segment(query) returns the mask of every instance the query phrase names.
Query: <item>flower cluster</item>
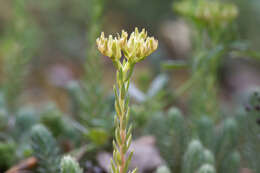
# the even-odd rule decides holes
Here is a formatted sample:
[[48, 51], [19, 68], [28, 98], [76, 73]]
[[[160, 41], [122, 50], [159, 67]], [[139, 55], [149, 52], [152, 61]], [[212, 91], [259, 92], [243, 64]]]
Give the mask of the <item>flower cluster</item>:
[[189, 17], [196, 20], [203, 21], [206, 23], [210, 24], [217, 23], [224, 24], [231, 21], [236, 18], [238, 14], [238, 10], [236, 6], [232, 4], [228, 3], [225, 3], [217, 1], [201, 0], [199, 0], [195, 2], [191, 1], [186, 1], [178, 2], [174, 4], [174, 8], [176, 11], [184, 16]]
[[140, 33], [136, 27], [135, 31], [131, 33], [130, 37], [128, 39], [128, 33], [123, 30], [120, 37], [119, 33], [118, 36], [113, 38], [112, 34], [111, 36], [110, 34], [108, 38], [105, 37], [103, 32], [102, 32], [100, 37], [96, 40], [99, 51], [104, 55], [109, 57], [113, 60], [119, 60], [122, 56], [122, 51], [129, 62], [134, 63], [138, 62], [142, 60], [156, 50], [158, 46], [158, 41], [153, 37], [149, 37], [148, 38], [147, 33], [144, 28]]
[[101, 35], [96, 41], [98, 48], [98, 49], [102, 54], [111, 58], [114, 60], [116, 59], [120, 59], [122, 55], [121, 56], [121, 51], [120, 42], [117, 38], [113, 38], [113, 36], [111, 35], [109, 35], [109, 38], [106, 38], [104, 34], [104, 32], [102, 32]]

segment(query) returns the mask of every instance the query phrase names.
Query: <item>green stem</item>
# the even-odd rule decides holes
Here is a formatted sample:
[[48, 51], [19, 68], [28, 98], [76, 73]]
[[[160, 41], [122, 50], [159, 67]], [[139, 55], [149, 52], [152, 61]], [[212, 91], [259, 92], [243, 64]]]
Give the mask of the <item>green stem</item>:
[[[131, 131], [131, 127], [128, 127], [129, 114], [130, 109], [128, 105], [129, 99], [128, 92], [128, 88], [130, 80], [131, 75], [133, 70], [133, 66], [132, 65], [128, 66], [128, 64], [124, 64], [130, 68], [128, 69], [123, 69], [123, 65], [117, 71], [117, 80], [116, 85], [114, 88], [116, 100], [115, 98], [115, 110], [116, 108], [115, 123], [116, 128], [115, 131], [115, 139], [117, 139], [113, 142], [114, 148], [113, 157], [113, 161], [111, 161], [111, 172], [116, 173], [126, 173], [128, 169], [129, 161], [130, 163], [132, 153], [127, 157], [126, 155], [131, 143], [131, 137], [132, 139]], [[129, 75], [126, 79], [124, 78]]]

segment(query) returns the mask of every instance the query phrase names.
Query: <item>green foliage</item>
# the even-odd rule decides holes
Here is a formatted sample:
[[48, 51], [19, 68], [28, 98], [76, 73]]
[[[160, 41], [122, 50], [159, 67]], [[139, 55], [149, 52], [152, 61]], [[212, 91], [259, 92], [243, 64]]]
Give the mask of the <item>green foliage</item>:
[[26, 135], [26, 133], [30, 130], [32, 126], [39, 122], [39, 118], [34, 109], [30, 108], [23, 107], [17, 111], [15, 124], [16, 128], [15, 130], [15, 134], [17, 138], [21, 137], [23, 134]]
[[78, 163], [75, 159], [70, 156], [65, 156], [61, 159], [60, 168], [60, 172], [63, 173], [83, 173], [83, 172]]
[[207, 116], [202, 116], [197, 122], [195, 125], [196, 127], [196, 131], [199, 138], [203, 145], [210, 149], [214, 154], [214, 155], [216, 162], [216, 170], [222, 172], [234, 172], [234, 173], [239, 169], [240, 165], [240, 155], [237, 151], [239, 148], [239, 143], [238, 136], [239, 132], [237, 120], [233, 118], [227, 118], [222, 121], [219, 126], [221, 127], [215, 127], [215, 126], [212, 119]]
[[[81, 86], [77, 83], [70, 83], [68, 87], [69, 91], [72, 101], [72, 113], [76, 116], [76, 120], [81, 124], [87, 129], [91, 131], [92, 129], [94, 130], [97, 128], [102, 128], [107, 134], [105, 135], [109, 136], [109, 135], [112, 130], [112, 124], [113, 120], [109, 114], [112, 114], [112, 103], [109, 99], [102, 96], [98, 94], [98, 95], [94, 94], [101, 88], [100, 84], [96, 82], [96, 85], [99, 85], [96, 89], [93, 85], [92, 89], [97, 91], [90, 91], [86, 88], [87, 86], [94, 84], [90, 81], [85, 83], [85, 84]], [[93, 98], [94, 100], [91, 99]]]
[[6, 128], [7, 124], [6, 123], [8, 120], [8, 116], [7, 112], [3, 109], [0, 109], [0, 135], [2, 131], [3, 132]]
[[64, 122], [64, 116], [54, 105], [50, 104], [51, 105], [47, 105], [45, 109], [41, 112], [40, 117], [41, 123], [43, 124], [50, 130], [54, 137], [56, 137], [63, 133], [68, 125]]
[[[102, 85], [102, 65], [95, 45], [96, 39], [102, 27], [103, 10], [104, 8], [105, 0], [88, 0], [86, 2], [88, 22], [87, 40], [88, 46], [87, 45], [86, 59], [84, 65], [84, 75], [82, 81], [78, 83], [72, 82], [67, 86], [71, 99], [72, 107], [71, 111], [81, 125], [88, 131], [84, 135], [89, 139], [96, 145], [100, 147], [106, 145], [110, 136], [111, 138], [112, 128], [112, 124], [113, 120], [112, 116], [108, 116], [113, 113], [112, 112], [113, 105], [112, 100], [105, 96], [104, 89]], [[97, 69], [100, 71], [97, 73]]]
[[26, 158], [32, 155], [32, 149], [30, 145], [30, 132], [31, 128], [39, 122], [39, 118], [37, 112], [36, 114], [35, 110], [29, 107], [23, 107], [19, 109], [18, 109], [16, 114], [15, 115], [16, 119], [15, 120], [14, 128], [9, 129], [8, 133], [10, 133], [11, 134], [13, 139], [17, 145], [15, 156], [17, 160], [25, 159]]
[[108, 132], [101, 128], [92, 128], [89, 132], [89, 137], [93, 142], [95, 145], [100, 146], [101, 146], [107, 143], [109, 136]]
[[159, 114], [152, 116], [149, 122], [145, 133], [150, 133], [156, 136], [158, 146], [161, 154], [172, 172], [179, 172], [188, 173], [192, 171], [197, 170], [204, 164], [209, 164], [213, 166], [215, 171], [226, 173], [226, 172], [235, 173], [239, 170], [241, 162], [239, 150], [239, 142], [238, 138], [239, 134], [239, 130], [237, 120], [233, 118], [225, 118], [217, 127], [213, 122], [215, 121], [209, 116], [201, 116], [201, 118], [190, 121], [182, 116], [179, 110], [175, 108], [171, 108], [166, 115]]
[[222, 130], [219, 133], [216, 137], [217, 138], [215, 144], [216, 142], [215, 151], [216, 158], [218, 162], [217, 164], [220, 165], [224, 164], [223, 160], [226, 158], [230, 157], [230, 156], [234, 150], [238, 149], [238, 142], [237, 138], [238, 134], [238, 129], [236, 120], [232, 118], [229, 118], [225, 119], [220, 129]]
[[38, 167], [37, 171], [40, 173], [47, 173], [45, 172], [52, 173], [57, 173], [59, 169], [59, 165], [60, 159], [59, 150], [55, 140], [52, 135], [44, 126], [39, 124], [34, 126], [33, 127], [31, 131], [31, 145], [33, 150], [33, 154], [38, 160]]
[[156, 169], [156, 173], [171, 173], [170, 169], [166, 166], [164, 165], [161, 166]]
[[250, 168], [255, 172], [259, 172], [260, 170], [259, 162], [260, 158], [259, 154], [260, 150], [260, 144], [259, 146], [260, 141], [259, 136], [260, 132], [259, 125], [260, 120], [259, 113], [260, 104], [259, 99], [260, 101], [260, 96], [259, 92], [256, 91], [249, 97], [248, 102], [246, 108], [247, 112], [243, 115], [240, 115], [239, 120], [241, 130], [240, 131], [241, 142], [243, 142], [242, 149], [242, 155], [246, 160], [246, 162], [249, 168]]
[[201, 143], [197, 140], [192, 140], [194, 141], [191, 141], [183, 157], [182, 169], [182, 173], [189, 173], [195, 170], [198, 170], [202, 164], [206, 164], [205, 163], [214, 165], [215, 159], [214, 161], [214, 156], [209, 150], [205, 149]]
[[171, 170], [179, 172], [181, 169], [181, 162], [190, 138], [190, 129], [189, 129], [187, 121], [183, 116], [180, 111], [176, 108], [171, 108], [166, 115], [158, 114], [155, 115], [150, 118], [147, 127], [147, 129], [145, 129], [145, 133], [148, 134], [154, 134], [156, 137], [158, 146], [161, 154], [164, 158], [166, 162], [171, 169]]
[[[218, 74], [223, 62], [224, 57], [229, 53], [233, 51], [235, 43], [239, 42], [234, 22], [238, 14], [237, 8], [234, 4], [218, 1], [200, 0], [196, 1], [188, 0], [186, 1], [179, 1], [174, 3], [174, 10], [182, 16], [192, 28], [192, 42], [193, 44], [192, 57], [189, 62], [182, 62], [180, 63], [172, 61], [169, 65], [163, 64], [167, 68], [175, 68], [190, 67], [191, 71], [191, 78], [179, 88], [175, 92], [176, 96], [181, 96], [184, 92], [189, 91], [189, 113], [191, 115], [191, 122], [184, 121], [183, 125], [191, 128], [191, 136], [188, 137], [189, 145], [180, 145], [182, 149], [176, 149], [179, 151], [184, 151], [185, 154], [178, 158], [179, 162], [174, 159], [169, 162], [170, 158], [174, 158], [176, 154], [169, 146], [174, 146], [173, 142], [169, 145], [160, 145], [165, 137], [166, 143], [173, 140], [177, 144], [180, 139], [173, 133], [169, 135], [169, 130], [163, 130], [160, 135], [156, 135], [158, 139], [158, 143], [161, 153], [165, 150], [170, 152], [163, 155], [173, 172], [184, 172], [188, 173], [196, 171], [201, 172], [232, 172], [237, 173], [240, 167], [241, 159], [241, 155], [239, 151], [240, 144], [239, 137], [244, 141], [249, 141], [245, 139], [246, 133], [241, 135], [240, 128], [244, 126], [242, 121], [246, 122], [244, 118], [239, 119], [231, 117], [220, 118], [221, 112], [217, 98], [219, 78]], [[241, 46], [234, 49], [242, 50]], [[167, 136], [171, 136], [170, 139], [167, 140]], [[178, 162], [178, 167], [174, 166]], [[163, 119], [168, 116], [164, 116]], [[196, 141], [193, 140], [195, 137]]]
[[39, 31], [35, 24], [32, 21], [26, 9], [26, 1], [15, 0], [12, 4], [12, 13], [13, 17], [8, 24], [5, 29], [5, 33], [3, 38], [1, 42], [0, 53], [4, 58], [3, 61], [3, 74], [4, 72], [3, 82], [1, 85], [4, 95], [5, 99], [6, 109], [11, 113], [15, 112], [17, 108], [18, 104], [17, 102], [23, 88], [23, 79], [25, 75], [29, 61], [35, 53], [35, 51], [38, 47], [40, 43], [38, 41]]
[[216, 172], [213, 166], [209, 164], [206, 164], [202, 165], [198, 171], [198, 173], [216, 173]]
[[214, 145], [215, 132], [214, 129], [214, 123], [212, 119], [207, 116], [203, 116], [197, 120], [195, 126], [199, 140], [203, 143], [202, 144], [208, 148], [212, 149]]
[[[112, 129], [112, 119], [107, 114], [109, 108], [113, 106], [107, 102], [101, 103], [103, 96], [96, 99], [96, 95], [103, 95], [96, 86], [101, 86], [95, 72], [95, 68], [101, 68], [98, 66], [93, 66], [92, 71], [92, 79], [86, 82], [87, 86], [91, 80], [97, 83], [90, 87], [94, 90], [88, 90], [90, 97], [86, 96], [85, 90], [80, 94], [84, 96], [79, 112], [84, 119], [80, 119], [79, 123], [67, 117], [55, 107], [48, 107], [39, 113], [32, 109], [21, 106], [21, 95], [24, 85], [24, 78], [30, 61], [39, 47], [41, 38], [41, 31], [45, 28], [38, 28], [31, 14], [31, 5], [40, 13], [47, 9], [52, 13], [45, 13], [44, 18], [47, 17], [55, 18], [60, 11], [58, 9], [61, 4], [68, 4], [69, 2], [58, 1], [54, 3], [47, 0], [43, 2], [22, 1], [16, 0], [10, 3], [11, 13], [9, 21], [3, 30], [4, 32], [1, 42], [0, 51], [1, 63], [3, 75], [1, 80], [0, 121], [0, 140], [4, 142], [11, 140], [15, 144], [17, 143], [14, 154], [11, 155], [14, 160], [21, 160], [34, 154], [39, 160], [39, 167], [38, 172], [56, 172], [58, 167], [57, 163], [59, 159], [59, 154], [54, 136], [60, 143], [64, 138], [68, 140], [70, 144], [80, 144], [84, 138], [82, 136], [87, 135], [96, 145], [103, 145], [108, 139], [110, 130], [102, 129], [103, 125], [108, 129]], [[95, 65], [98, 60], [95, 48], [95, 40], [100, 29], [99, 22], [102, 16], [103, 0], [99, 1], [92, 0], [92, 5], [85, 5], [91, 1], [80, 0], [81, 9], [88, 7], [89, 10], [76, 11], [78, 5], [71, 6], [70, 11], [77, 12], [76, 18], [82, 18], [86, 23], [86, 15], [78, 14], [89, 12], [88, 17], [92, 18], [91, 20], [92, 26], [87, 26], [92, 30], [88, 37], [91, 40], [89, 46], [94, 51], [87, 51], [89, 59], [93, 60]], [[33, 126], [38, 123], [42, 123], [51, 131], [48, 132], [46, 128]], [[89, 130], [80, 124], [81, 123], [87, 126], [85, 122], [90, 122]], [[87, 113], [92, 116], [91, 121], [87, 118], [84, 122]], [[30, 130], [33, 125], [31, 137], [32, 141], [30, 146]], [[64, 34], [64, 32], [60, 32], [59, 35]], [[50, 20], [53, 25], [54, 20]], [[53, 31], [53, 26], [49, 29]], [[98, 106], [99, 102], [103, 106]], [[4, 157], [7, 155], [1, 155]]]
[[[200, 0], [196, 1], [190, 0], [174, 2], [173, 9], [185, 19], [192, 30], [192, 43], [193, 47], [192, 52], [192, 56], [187, 63], [183, 62], [181, 64], [177, 63], [171, 62], [169, 66], [165, 65], [166, 67], [171, 68], [181, 67], [185, 63], [191, 70], [191, 78], [175, 91], [175, 95], [180, 96], [188, 90], [190, 107], [189, 108], [193, 116], [200, 116], [205, 115], [214, 117], [214, 121], [219, 119], [221, 114], [217, 96], [219, 89], [219, 73], [225, 58], [229, 53], [233, 52], [235, 43], [239, 42], [243, 43], [245, 42], [239, 40], [239, 36], [236, 29], [235, 21], [238, 15], [238, 9], [234, 4], [215, 0]], [[235, 50], [242, 51], [240, 47], [236, 47]]]
[[148, 86], [147, 91], [146, 93], [142, 93], [142, 91], [137, 88], [132, 84], [129, 93], [131, 97], [136, 100], [137, 104], [133, 104], [131, 110], [132, 116], [134, 120], [135, 133], [138, 135], [141, 135], [143, 128], [147, 126], [147, 124], [152, 117], [162, 112], [163, 108], [167, 106], [167, 103], [169, 103], [171, 98], [170, 93], [167, 87], [168, 81], [168, 75], [164, 74], [159, 74]]
[[59, 142], [63, 140], [70, 140], [70, 142], [76, 145], [80, 143], [81, 139], [79, 138], [83, 135], [87, 135], [88, 134], [88, 130], [83, 127], [82, 126], [82, 125], [78, 123], [74, 120], [67, 116], [58, 109], [55, 105], [50, 103], [42, 110], [39, 116], [40, 118], [40, 122], [46, 126], [51, 132], [55, 138], [59, 139], [58, 143]]
[[10, 8], [10, 15], [7, 23], [1, 27], [2, 34], [0, 43], [1, 71], [1, 82], [0, 86], [1, 92], [0, 104], [1, 110], [0, 121], [0, 135], [1, 141], [3, 140], [2, 144], [3, 150], [6, 143], [6, 149], [9, 149], [9, 157], [4, 153], [0, 154], [3, 158], [1, 158], [1, 163], [9, 165], [0, 165], [0, 169], [4, 167], [7, 168], [12, 165], [11, 160], [16, 162], [26, 157], [30, 156], [31, 152], [28, 142], [29, 137], [28, 133], [31, 127], [38, 121], [32, 109], [20, 106], [22, 93], [24, 86], [24, 80], [30, 61], [35, 54], [40, 44], [39, 40], [40, 34], [39, 29], [35, 24], [32, 19], [26, 5], [27, 1], [15, 0], [11, 2], [7, 2]]
[[14, 163], [15, 159], [15, 149], [16, 145], [12, 142], [0, 142], [0, 171], [2, 167], [2, 169], [4, 169], [8, 168], [10, 166]]
[[194, 140], [195, 141], [191, 141], [191, 142], [188, 146], [187, 150], [184, 155], [183, 158], [183, 165], [182, 163], [183, 169], [182, 173], [189, 173], [193, 171], [198, 169], [203, 162], [202, 154], [203, 152], [203, 147], [200, 141]]
[[55, 111], [49, 112], [50, 111], [46, 112], [45, 112], [42, 114], [41, 121], [47, 128], [48, 126], [48, 130], [49, 128], [53, 135], [53, 136], [57, 137], [59, 135], [64, 131], [64, 127], [65, 127], [63, 123], [62, 116], [64, 116], [59, 113], [61, 112], [56, 112], [56, 108]]
[[[83, 93], [82, 94], [86, 97], [81, 97], [79, 104], [81, 105], [80, 107], [84, 112], [84, 114], [88, 114], [89, 117], [104, 117], [103, 115], [108, 113], [107, 108], [107, 104], [106, 104], [102, 86], [101, 87], [102, 73], [102, 68], [101, 61], [98, 55], [98, 52], [95, 45], [95, 41], [99, 34], [102, 26], [102, 17], [105, 0], [89, 0], [88, 3], [89, 28], [87, 35], [87, 40], [89, 44], [86, 59], [85, 66], [84, 71], [85, 69], [85, 74], [82, 85], [83, 89]], [[86, 119], [86, 118], [85, 115], [78, 114], [82, 120]], [[97, 69], [100, 69], [99, 73], [96, 72]], [[89, 120], [85, 120], [86, 123]]]
[[237, 151], [232, 151], [234, 152], [229, 152], [228, 156], [222, 160], [219, 170], [225, 173], [235, 173], [239, 172], [239, 170], [241, 166], [240, 163], [241, 165], [241, 154]]

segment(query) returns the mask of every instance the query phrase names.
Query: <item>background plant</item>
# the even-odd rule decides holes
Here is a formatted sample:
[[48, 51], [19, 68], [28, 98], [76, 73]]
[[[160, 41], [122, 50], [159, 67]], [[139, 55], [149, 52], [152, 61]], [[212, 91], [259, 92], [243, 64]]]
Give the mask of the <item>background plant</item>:
[[[102, 85], [103, 74], [102, 69], [103, 67], [100, 59], [97, 53], [95, 43], [99, 33], [102, 27], [102, 22], [105, 0], [91, 0], [87, 1], [88, 11], [88, 29], [86, 33], [87, 42], [86, 57], [84, 65], [84, 76], [80, 82], [71, 82], [68, 86], [69, 93], [71, 97], [72, 109], [72, 113], [80, 123], [88, 130], [86, 135], [95, 145], [104, 146], [107, 142], [110, 136], [110, 133], [112, 130], [111, 126], [113, 119], [107, 115], [112, 113], [112, 99], [104, 93], [104, 88]], [[101, 69], [99, 73], [96, 72], [97, 69]]]
[[5, 29], [4, 36], [1, 42], [1, 49], [3, 74], [4, 78], [3, 77], [1, 86], [5, 101], [5, 107], [10, 114], [14, 114], [17, 109], [18, 103], [18, 99], [21, 94], [24, 84], [23, 79], [27, 70], [28, 64], [30, 60], [34, 55], [40, 44], [35, 38], [40, 37], [40, 33], [37, 27], [28, 13], [26, 7], [26, 3], [23, 1], [14, 1], [12, 4], [12, 20], [8, 24]]
[[37, 125], [32, 128], [32, 147], [35, 155], [38, 160], [39, 167], [38, 168], [38, 172], [47, 172], [54, 173], [58, 172], [59, 168], [57, 166], [60, 160], [60, 157], [58, 148], [55, 140], [51, 133], [43, 126], [39, 125]]
[[[20, 107], [20, 103], [22, 92], [24, 88], [24, 78], [26, 74], [28, 67], [30, 61], [34, 55], [40, 43], [34, 39], [40, 36], [40, 33], [37, 27], [33, 22], [26, 9], [25, 1], [13, 1], [11, 14], [12, 14], [12, 20], [8, 22], [5, 28], [3, 28], [3, 33], [1, 41], [0, 54], [1, 58], [2, 74], [1, 82], [0, 86], [1, 90], [1, 124], [2, 124], [0, 133], [1, 135], [0, 142], [1, 140], [1, 161], [2, 163], [1, 168], [5, 169], [15, 163], [19, 157], [19, 152], [17, 142], [21, 139], [17, 137], [21, 135], [24, 129], [18, 134], [18, 129], [13, 130], [13, 126], [19, 122], [19, 118], [21, 113], [24, 109]], [[24, 123], [24, 127], [34, 121], [35, 120], [31, 119], [27, 122], [26, 120]]]
[[192, 86], [191, 97], [191, 107], [193, 114], [198, 115], [209, 113], [215, 116], [219, 113], [219, 107], [217, 101], [219, 71], [224, 57], [232, 48], [232, 43], [236, 41], [235, 32], [236, 34], [235, 26], [233, 22], [239, 13], [237, 7], [232, 4], [225, 3], [218, 1], [201, 0], [196, 2], [190, 1], [175, 2], [174, 7], [175, 11], [182, 15], [192, 26], [193, 30], [193, 52], [190, 64], [192, 77], [188, 82], [177, 91], [177, 94], [181, 93]]
[[[184, 85], [177, 89], [175, 94], [178, 96], [182, 95], [184, 91], [189, 91], [189, 99], [191, 106], [189, 119], [184, 117], [177, 111], [173, 109], [164, 117], [159, 116], [151, 121], [147, 131], [157, 135], [158, 141], [158, 145], [162, 154], [173, 172], [187, 172], [207, 170], [211, 172], [238, 172], [240, 166], [242, 153], [240, 151], [241, 142], [238, 138], [240, 131], [238, 125], [240, 120], [235, 117], [222, 116], [223, 113], [219, 104], [219, 98], [216, 96], [219, 91], [219, 71], [223, 63], [223, 58], [235, 49], [237, 51], [241, 51], [239, 47], [233, 46], [239, 41], [233, 22], [239, 12], [233, 4], [226, 4], [219, 1], [212, 1], [203, 0], [199, 1], [183, 1], [174, 3], [174, 9], [193, 27], [192, 38], [193, 44], [192, 59], [186, 64], [181, 64], [173, 61], [166, 66], [174, 68], [188, 65], [191, 69], [191, 77]], [[206, 156], [211, 161], [204, 160], [203, 152]], [[198, 140], [194, 143], [194, 139]]]
[[245, 159], [245, 164], [254, 171], [256, 172], [259, 170], [259, 166], [257, 163], [258, 159], [259, 161], [259, 156], [256, 154], [259, 150], [259, 136], [258, 138], [259, 130], [259, 102], [260, 98], [258, 89], [248, 96], [246, 104], [245, 109], [246, 112], [243, 114], [239, 114], [238, 118], [241, 129], [240, 133], [241, 143], [243, 143], [240, 148], [244, 159]]
[[60, 170], [61, 168], [61, 173], [81, 173], [83, 172], [76, 160], [74, 159], [70, 156], [64, 156], [61, 161], [60, 168], [61, 166]]

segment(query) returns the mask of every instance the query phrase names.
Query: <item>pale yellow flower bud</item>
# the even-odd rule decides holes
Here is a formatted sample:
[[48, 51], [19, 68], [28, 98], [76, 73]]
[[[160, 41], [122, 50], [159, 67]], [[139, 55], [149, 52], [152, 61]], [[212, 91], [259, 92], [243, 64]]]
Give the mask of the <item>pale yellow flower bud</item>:
[[107, 56], [114, 60], [116, 59], [120, 59], [122, 55], [121, 54], [121, 49], [120, 42], [117, 38], [113, 38], [112, 35], [109, 35], [109, 39], [105, 38], [104, 34], [102, 31], [100, 38], [99, 37], [96, 41], [98, 49], [104, 56]]
[[135, 63], [143, 59], [149, 55], [157, 49], [158, 45], [158, 41], [156, 41], [152, 36], [152, 38], [147, 36], [147, 33], [144, 28], [140, 33], [136, 27], [135, 30], [133, 33], [132, 32], [126, 44], [121, 44], [123, 52], [128, 60], [133, 62]]
[[122, 55], [121, 53], [121, 49], [119, 41], [116, 39], [113, 40], [112, 48], [111, 49], [113, 53], [113, 57], [117, 58], [115, 59], [120, 59]]
[[120, 44], [120, 45], [122, 48], [126, 46], [127, 43], [128, 33], [123, 30], [122, 31], [121, 38], [119, 35], [118, 37]]
[[120, 59], [122, 55], [122, 51], [127, 59], [128, 59], [130, 63], [135, 63], [140, 61], [151, 54], [153, 52], [157, 49], [158, 45], [158, 41], [153, 38], [155, 37], [149, 37], [148, 38], [147, 33], [143, 28], [141, 32], [136, 28], [135, 27], [135, 31], [131, 33], [131, 34], [128, 40], [128, 33], [123, 30], [120, 37], [119, 33], [117, 37], [118, 38], [114, 38], [110, 35], [108, 39], [106, 38], [102, 32], [100, 38], [97, 39], [97, 43], [98, 49], [102, 54], [109, 57], [114, 60], [116, 59]]
[[102, 32], [100, 38], [97, 39], [96, 42], [98, 46], [98, 50], [103, 54], [105, 54], [105, 53], [107, 49], [107, 40], [104, 36], [104, 32]]

